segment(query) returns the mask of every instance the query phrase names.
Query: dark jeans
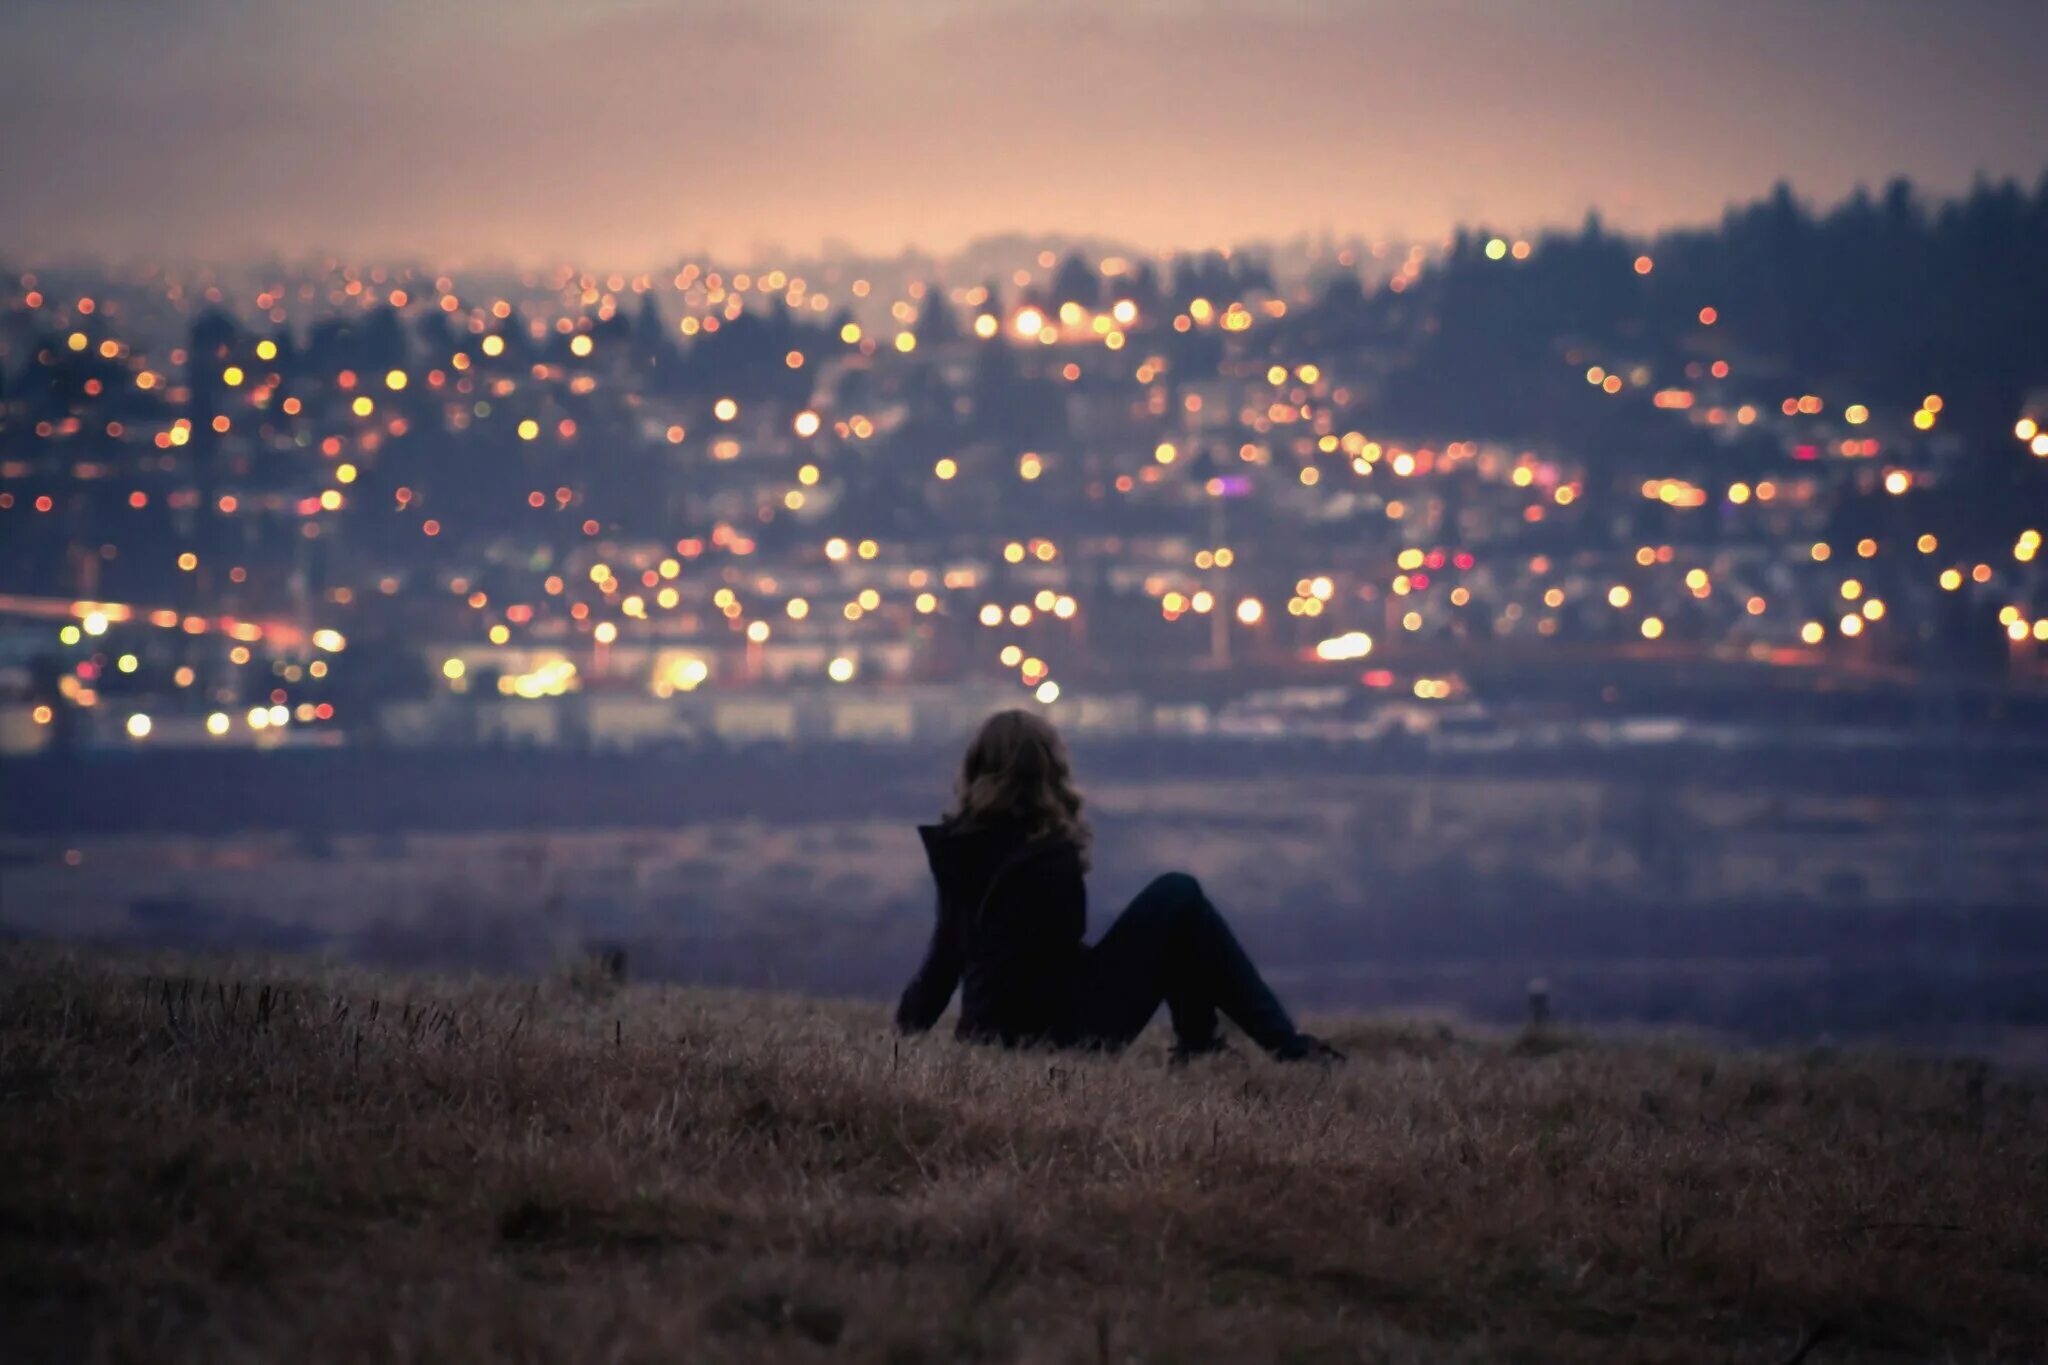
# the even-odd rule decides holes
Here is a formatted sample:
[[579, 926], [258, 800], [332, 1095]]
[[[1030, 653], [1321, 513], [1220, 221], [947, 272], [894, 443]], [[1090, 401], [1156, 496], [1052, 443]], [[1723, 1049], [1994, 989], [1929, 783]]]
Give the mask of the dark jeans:
[[1272, 1051], [1296, 1039], [1295, 1025], [1261, 977], [1225, 921], [1190, 874], [1170, 872], [1155, 879], [1128, 906], [1096, 945], [1086, 950], [1077, 982], [1075, 1021], [1081, 1044], [1118, 1049], [1135, 1039], [1163, 1003], [1168, 1006], [1178, 1046], [1195, 1051], [1216, 1045], [1219, 1010], [1261, 1047]]

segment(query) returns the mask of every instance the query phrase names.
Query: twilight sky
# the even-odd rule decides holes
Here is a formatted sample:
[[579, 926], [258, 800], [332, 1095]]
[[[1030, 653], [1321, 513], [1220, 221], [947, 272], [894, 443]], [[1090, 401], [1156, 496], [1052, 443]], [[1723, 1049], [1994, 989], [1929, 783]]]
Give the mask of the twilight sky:
[[863, 249], [952, 248], [979, 234], [1010, 229], [1110, 234], [1147, 247], [1205, 245], [1308, 231], [1433, 235], [1462, 220], [1516, 229], [1577, 220], [1590, 205], [1629, 227], [1708, 219], [1781, 177], [1822, 201], [1903, 171], [1933, 191], [1963, 189], [1978, 171], [2033, 181], [2048, 167], [2048, 3], [2030, 0], [756, 0], [0, 0], [0, 252], [225, 257], [273, 249], [639, 267], [702, 248], [740, 256], [771, 243], [806, 252], [830, 237]]

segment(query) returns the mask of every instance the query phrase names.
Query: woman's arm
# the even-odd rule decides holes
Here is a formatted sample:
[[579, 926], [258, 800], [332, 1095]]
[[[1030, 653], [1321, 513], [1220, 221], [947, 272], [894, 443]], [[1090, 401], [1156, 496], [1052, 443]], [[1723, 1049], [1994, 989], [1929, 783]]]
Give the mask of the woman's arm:
[[901, 996], [894, 1019], [898, 1029], [907, 1033], [920, 1033], [930, 1029], [944, 1012], [950, 1002], [959, 980], [963, 966], [959, 938], [941, 910], [923, 962]]

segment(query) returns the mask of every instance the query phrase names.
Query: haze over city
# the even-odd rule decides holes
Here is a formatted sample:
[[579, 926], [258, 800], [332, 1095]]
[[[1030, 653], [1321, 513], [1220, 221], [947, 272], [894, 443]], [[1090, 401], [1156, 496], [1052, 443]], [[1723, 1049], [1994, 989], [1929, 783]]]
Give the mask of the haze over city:
[[948, 251], [984, 234], [1021, 230], [1115, 238], [1145, 249], [1202, 247], [1320, 232], [1429, 240], [1478, 217], [1517, 232], [1575, 222], [1591, 207], [1636, 230], [1707, 220], [1783, 178], [1823, 201], [1901, 173], [1936, 193], [1964, 190], [1976, 175], [2036, 174], [2048, 120], [2039, 85], [2048, 9], [2016, 1], [1572, 0], [1533, 5], [1493, 0], [1212, 0], [1124, 5], [783, 0], [768, 4], [466, 0], [332, 4], [4, 0], [0, 52], [0, 243], [44, 254], [220, 259], [309, 252], [640, 268], [699, 251], [741, 261], [841, 244], [861, 252]]

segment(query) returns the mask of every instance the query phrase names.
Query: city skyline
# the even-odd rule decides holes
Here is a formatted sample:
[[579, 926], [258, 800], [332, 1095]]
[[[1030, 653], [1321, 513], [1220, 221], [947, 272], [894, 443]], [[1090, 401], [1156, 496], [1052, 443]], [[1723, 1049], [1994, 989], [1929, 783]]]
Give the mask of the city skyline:
[[1143, 4], [1108, 12], [998, 4], [946, 8], [895, 0], [848, 10], [804, 2], [752, 8], [678, 3], [442, 5], [423, 15], [383, 0], [315, 9], [203, 0], [175, 10], [112, 4], [64, 6], [8, 0], [13, 41], [0, 59], [0, 156], [14, 171], [0, 234], [20, 256], [229, 258], [273, 253], [428, 254], [447, 262], [654, 264], [695, 249], [732, 257], [825, 250], [950, 252], [991, 233], [1056, 231], [1177, 249], [1324, 232], [1429, 239], [1467, 222], [1520, 231], [1574, 222], [1590, 208], [1630, 230], [1705, 221], [1783, 178], [1823, 203], [1900, 173], [1941, 194], [1981, 176], [2038, 178], [2048, 118], [2028, 67], [2048, 34], [2048, 12], [1990, 0], [1944, 10], [1908, 4], [1649, 5]]

